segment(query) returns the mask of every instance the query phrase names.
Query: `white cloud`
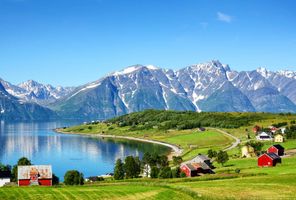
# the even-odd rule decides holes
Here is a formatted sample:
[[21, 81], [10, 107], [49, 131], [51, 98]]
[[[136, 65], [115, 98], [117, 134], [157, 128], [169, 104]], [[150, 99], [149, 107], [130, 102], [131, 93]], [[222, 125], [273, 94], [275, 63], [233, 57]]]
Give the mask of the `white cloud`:
[[231, 23], [233, 19], [232, 16], [226, 14], [221, 12], [217, 12], [217, 19], [220, 21], [228, 23]]

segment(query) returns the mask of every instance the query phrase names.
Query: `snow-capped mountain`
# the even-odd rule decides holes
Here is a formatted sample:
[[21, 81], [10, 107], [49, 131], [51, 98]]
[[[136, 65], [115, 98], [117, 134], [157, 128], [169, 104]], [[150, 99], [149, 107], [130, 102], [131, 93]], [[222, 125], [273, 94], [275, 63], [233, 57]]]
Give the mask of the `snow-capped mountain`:
[[0, 120], [46, 120], [53, 119], [57, 118], [57, 117], [56, 113], [51, 110], [47, 108], [45, 108], [35, 103], [31, 103], [25, 102], [24, 101], [13, 96], [7, 92], [1, 82], [0, 83]]
[[7, 92], [15, 97], [27, 102], [35, 102], [42, 105], [47, 105], [45, 104], [51, 103], [67, 95], [72, 91], [75, 89], [72, 87], [65, 87], [57, 86], [59, 87], [54, 87], [48, 84], [42, 84], [32, 80], [29, 80], [25, 82], [15, 85], [1, 79], [0, 80], [0, 81], [4, 87]]
[[56, 103], [52, 107], [64, 117], [71, 118], [98, 118], [103, 119], [141, 110], [148, 109], [182, 110], [203, 111], [234, 111], [245, 112], [249, 111], [276, 112], [296, 112], [296, 90], [291, 88], [296, 88], [296, 73], [291, 71], [286, 71], [272, 72], [262, 68], [256, 70], [245, 72], [232, 71], [228, 65], [221, 64], [219, 61], [210, 61], [210, 62], [188, 66], [188, 67], [175, 71], [168, 69], [164, 69], [150, 65], [136, 65], [128, 67], [121, 71], [111, 73], [104, 77], [96, 81], [77, 88], [68, 95], [62, 98]]

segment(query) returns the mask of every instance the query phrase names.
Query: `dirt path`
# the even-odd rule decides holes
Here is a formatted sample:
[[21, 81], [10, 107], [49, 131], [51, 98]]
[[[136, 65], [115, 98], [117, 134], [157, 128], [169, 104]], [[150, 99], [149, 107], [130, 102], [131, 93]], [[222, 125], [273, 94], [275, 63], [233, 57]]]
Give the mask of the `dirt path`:
[[228, 151], [238, 146], [240, 143], [241, 142], [240, 139], [232, 135], [227, 132], [220, 129], [214, 128], [210, 128], [217, 131], [221, 133], [234, 139], [236, 141], [232, 143], [232, 145], [224, 149], [223, 151]]

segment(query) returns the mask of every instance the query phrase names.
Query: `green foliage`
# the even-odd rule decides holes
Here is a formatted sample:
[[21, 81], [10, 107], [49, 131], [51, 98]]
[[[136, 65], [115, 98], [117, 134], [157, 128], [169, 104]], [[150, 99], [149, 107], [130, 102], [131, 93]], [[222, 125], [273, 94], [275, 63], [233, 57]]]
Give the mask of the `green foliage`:
[[121, 160], [122, 159], [117, 159], [114, 170], [114, 179], [116, 180], [120, 180], [124, 178], [124, 169], [123, 164]]
[[127, 156], [125, 159], [124, 167], [125, 175], [126, 178], [137, 178], [139, 175], [141, 170], [141, 166], [139, 160], [138, 162], [138, 158], [135, 159], [133, 156]]
[[263, 114], [253, 113], [226, 113], [204, 112], [199, 113], [190, 111], [182, 111], [184, 112], [176, 111], [145, 110], [145, 111], [133, 113], [115, 118], [109, 120], [105, 123], [113, 123], [117, 124], [121, 127], [130, 126], [130, 130], [147, 130], [157, 126], [159, 130], [178, 129], [180, 130], [197, 128], [202, 126], [205, 127], [235, 128], [243, 126], [249, 125], [253, 122], [258, 121], [264, 118]]
[[182, 157], [180, 156], [173, 156], [173, 164], [176, 165], [180, 165], [183, 161]]
[[167, 178], [172, 178], [172, 173], [171, 168], [167, 166], [168, 167], [165, 167], [161, 168], [158, 176], [160, 178], [164, 178], [162, 179]]
[[229, 159], [228, 153], [225, 151], [219, 151], [217, 154], [216, 160], [218, 164], [219, 162], [223, 167], [224, 165]]
[[183, 172], [180, 173], [180, 178], [185, 178], [186, 176], [187, 175]]
[[179, 166], [178, 166], [170, 171], [172, 171], [172, 177], [175, 178], [180, 178], [181, 171]]
[[19, 159], [17, 164], [18, 166], [25, 165], [31, 165], [32, 164], [30, 160], [28, 158], [24, 157], [23, 157]]
[[289, 127], [286, 129], [286, 135], [287, 139], [296, 139], [296, 125], [293, 125]]
[[278, 122], [280, 123], [273, 124], [271, 125], [277, 128], [283, 127], [288, 125], [288, 123], [286, 122]]
[[147, 153], [144, 153], [142, 161], [142, 165], [149, 164], [147, 165], [154, 166], [164, 167], [168, 166], [169, 163], [168, 162], [167, 156], [163, 155], [161, 155], [161, 156], [155, 153], [151, 154], [149, 152], [145, 152]]
[[0, 165], [0, 171], [11, 171], [11, 166], [9, 165], [3, 165], [1, 162]]
[[52, 177], [52, 185], [58, 185], [59, 183], [59, 177], [57, 177], [53, 172]]
[[207, 154], [209, 158], [213, 158], [217, 156], [217, 151], [210, 149], [209, 149], [207, 153]]
[[296, 124], [296, 121], [294, 120], [293, 120], [289, 123], [294, 124]]
[[150, 177], [153, 178], [158, 178], [159, 171], [160, 171], [158, 167], [154, 166], [151, 167]]
[[84, 179], [83, 174], [76, 170], [70, 170], [66, 172], [64, 176], [64, 181], [65, 185], [83, 185], [84, 183]]
[[254, 148], [254, 150], [257, 155], [260, 154], [261, 151], [264, 145], [265, 144], [259, 141], [250, 141], [245, 144], [248, 145], [249, 145]]

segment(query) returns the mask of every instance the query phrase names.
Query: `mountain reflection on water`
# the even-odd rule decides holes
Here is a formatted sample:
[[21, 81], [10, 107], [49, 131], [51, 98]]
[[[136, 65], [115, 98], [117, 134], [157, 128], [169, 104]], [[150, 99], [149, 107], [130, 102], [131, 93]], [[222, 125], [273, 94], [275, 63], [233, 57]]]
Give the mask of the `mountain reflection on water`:
[[163, 154], [169, 152], [169, 148], [155, 144], [124, 140], [120, 139], [116, 140], [109, 138], [101, 138], [87, 137], [78, 135], [58, 134], [53, 131], [54, 128], [74, 125], [80, 123], [76, 121], [35, 122], [8, 122], [0, 121], [0, 163], [14, 165], [20, 157], [27, 157], [35, 164], [51, 164], [53, 167], [53, 172], [62, 179], [64, 174], [67, 170], [74, 169], [81, 171], [86, 176], [84, 177], [104, 174], [113, 171], [115, 161], [119, 158], [124, 159], [127, 155], [142, 156], [144, 152], [155, 152]]

